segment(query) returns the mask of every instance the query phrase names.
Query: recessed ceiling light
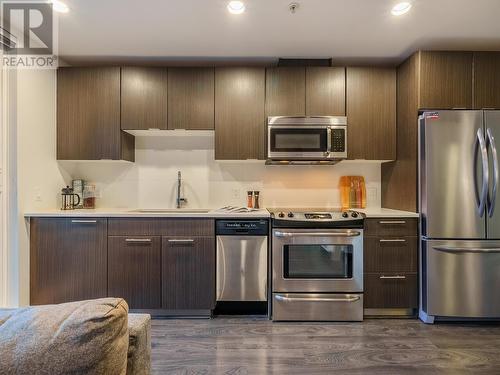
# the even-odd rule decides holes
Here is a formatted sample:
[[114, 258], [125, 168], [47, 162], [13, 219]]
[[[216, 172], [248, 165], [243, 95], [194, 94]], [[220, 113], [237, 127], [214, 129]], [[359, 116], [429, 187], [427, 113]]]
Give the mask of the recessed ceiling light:
[[397, 16], [398, 16], [402, 15], [406, 13], [411, 9], [412, 5], [410, 2], [402, 2], [397, 4], [392, 8], [391, 13], [392, 15]]
[[233, 14], [242, 14], [245, 10], [245, 6], [243, 2], [241, 1], [230, 1], [227, 6], [228, 11]]
[[68, 6], [64, 3], [58, 0], [53, 0], [51, 1], [53, 9], [53, 10], [60, 13], [68, 13], [69, 11], [69, 10]]

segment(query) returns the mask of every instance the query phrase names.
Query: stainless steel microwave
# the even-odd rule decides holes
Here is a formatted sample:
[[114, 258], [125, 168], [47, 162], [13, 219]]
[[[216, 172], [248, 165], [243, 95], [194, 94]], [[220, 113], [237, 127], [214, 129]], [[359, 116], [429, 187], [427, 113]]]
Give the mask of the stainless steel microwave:
[[267, 164], [284, 164], [288, 163], [295, 164], [331, 164], [347, 158], [347, 117], [341, 116], [316, 116], [298, 117], [277, 116], [268, 118], [267, 126], [268, 130], [267, 137], [268, 141], [267, 156]]

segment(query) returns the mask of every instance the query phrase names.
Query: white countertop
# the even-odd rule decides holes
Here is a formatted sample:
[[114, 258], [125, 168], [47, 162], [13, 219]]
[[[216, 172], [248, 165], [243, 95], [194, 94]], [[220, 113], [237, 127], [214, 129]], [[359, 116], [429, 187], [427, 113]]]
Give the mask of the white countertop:
[[[218, 209], [212, 209], [205, 212], [195, 212], [188, 209], [183, 209], [173, 212], [163, 212], [159, 211], [153, 212], [138, 212], [137, 210], [112, 208], [106, 209], [102, 207], [97, 209], [86, 209], [68, 210], [50, 209], [35, 211], [31, 211], [24, 213], [25, 217], [115, 217], [159, 217], [172, 218], [183, 217], [206, 218], [270, 218], [269, 212], [265, 209], [250, 212], [240, 213], [219, 211]], [[419, 213], [404, 211], [382, 208], [368, 208], [357, 210], [366, 214], [366, 218], [396, 218], [400, 217], [409, 218], [419, 218]]]
[[174, 218], [184, 217], [195, 218], [270, 218], [270, 213], [265, 209], [243, 213], [233, 212], [226, 212], [213, 209], [203, 212], [194, 212], [198, 209], [186, 209], [172, 210], [168, 212], [158, 210], [147, 212], [140, 212], [135, 209], [125, 209], [113, 208], [109, 209], [101, 208], [95, 209], [83, 209], [67, 210], [51, 209], [36, 211], [32, 211], [24, 213], [24, 217], [104, 217], [151, 217]]

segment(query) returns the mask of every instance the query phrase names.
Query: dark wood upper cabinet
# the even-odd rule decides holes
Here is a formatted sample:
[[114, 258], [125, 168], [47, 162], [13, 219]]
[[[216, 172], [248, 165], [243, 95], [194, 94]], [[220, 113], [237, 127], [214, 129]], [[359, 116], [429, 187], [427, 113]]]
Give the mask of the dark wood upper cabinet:
[[215, 237], [162, 237], [162, 308], [169, 310], [175, 309], [179, 310], [209, 310], [215, 308]]
[[266, 69], [266, 116], [304, 116], [306, 113], [306, 105], [305, 101], [306, 95], [306, 67], [276, 67]]
[[306, 67], [306, 93], [305, 97], [306, 103], [306, 116], [345, 116], [345, 82], [346, 80], [345, 67]]
[[214, 130], [214, 68], [168, 68], [168, 129]]
[[121, 128], [128, 130], [167, 129], [167, 99], [168, 77], [166, 68], [152, 67], [123, 67], [121, 71]]
[[120, 131], [120, 67], [94, 67], [76, 68], [64, 67], [58, 69], [57, 80], [57, 160], [89, 160], [110, 159], [117, 160], [121, 159], [134, 161], [134, 137]]
[[232, 68], [216, 68], [215, 73], [215, 160], [224, 160], [265, 159], [265, 69], [256, 67], [252, 68]]
[[480, 109], [487, 108], [491, 108], [500, 109], [500, 52], [474, 52], [474, 108]]
[[111, 297], [117, 297], [124, 298], [131, 309], [157, 309], [161, 308], [161, 237], [157, 236], [152, 237], [142, 236], [110, 236], [108, 239], [108, 295]]
[[472, 108], [472, 86], [473, 52], [448, 52], [422, 51], [420, 54], [420, 87], [419, 108], [424, 109], [448, 109], [459, 108], [468, 109]]
[[392, 68], [347, 67], [347, 108], [348, 130], [348, 159], [385, 160], [394, 160], [396, 156], [396, 70]]
[[107, 289], [107, 220], [101, 218], [97, 219], [89, 218], [32, 218], [30, 222], [30, 304], [34, 305], [45, 304], [51, 304], [106, 297]]

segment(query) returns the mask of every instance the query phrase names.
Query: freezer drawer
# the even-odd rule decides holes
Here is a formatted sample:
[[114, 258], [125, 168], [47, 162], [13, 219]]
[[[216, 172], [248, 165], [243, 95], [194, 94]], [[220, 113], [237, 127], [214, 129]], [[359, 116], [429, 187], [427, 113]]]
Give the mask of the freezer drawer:
[[423, 279], [422, 291], [423, 295], [422, 308], [428, 315], [446, 317], [477, 318], [500, 318], [500, 299], [498, 295], [500, 288], [500, 241], [449, 241], [427, 241], [422, 241], [423, 272], [427, 277]]
[[295, 293], [273, 293], [273, 321], [363, 321], [363, 294], [317, 294], [307, 293], [303, 294]]
[[268, 271], [267, 264], [267, 236], [217, 236], [217, 244], [216, 297], [216, 301], [267, 301], [267, 275]]

